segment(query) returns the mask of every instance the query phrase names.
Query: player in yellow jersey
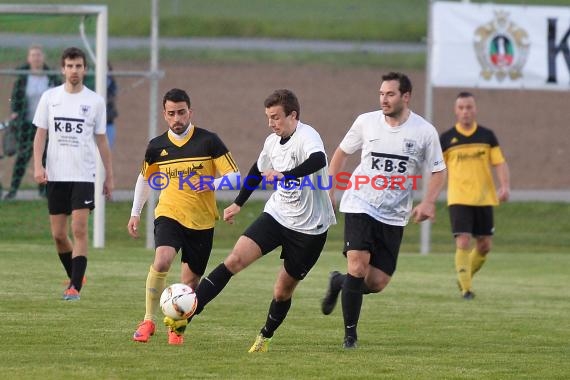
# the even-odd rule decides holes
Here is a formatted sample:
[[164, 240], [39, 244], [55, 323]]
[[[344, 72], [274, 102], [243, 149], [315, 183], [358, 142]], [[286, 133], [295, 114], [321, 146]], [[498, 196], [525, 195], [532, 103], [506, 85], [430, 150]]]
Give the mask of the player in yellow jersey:
[[[127, 226], [129, 234], [134, 237], [138, 237], [137, 229], [140, 221], [140, 213], [152, 189], [162, 190], [155, 211], [154, 234], [156, 251], [154, 261], [149, 270], [146, 282], [146, 314], [134, 333], [133, 340], [146, 343], [154, 333], [156, 312], [159, 307], [159, 298], [166, 285], [166, 276], [177, 253], [181, 250], [181, 281], [196, 289], [208, 263], [212, 246], [215, 220], [219, 219], [215, 196], [210, 186], [214, 177], [225, 176], [229, 183], [239, 180], [238, 168], [231, 154], [222, 141], [216, 134], [191, 124], [192, 109], [189, 96], [184, 90], [172, 89], [166, 93], [163, 99], [164, 117], [169, 126], [169, 130], [149, 142], [142, 169], [136, 184], [131, 216]], [[183, 344], [183, 336], [169, 329], [168, 336], [168, 344]]]
[[[494, 231], [493, 214], [493, 207], [509, 199], [510, 191], [509, 169], [496, 137], [492, 130], [478, 124], [476, 120], [477, 111], [474, 95], [468, 92], [462, 92], [457, 95], [454, 108], [457, 124], [440, 136], [441, 145], [448, 170], [448, 186], [447, 195], [452, 231], [456, 242], [455, 265], [458, 281], [464, 299], [474, 299], [472, 288], [472, 277], [482, 266], [490, 250]], [[491, 167], [495, 169], [499, 184], [498, 190], [496, 190]], [[472, 249], [472, 238], [476, 240]]]

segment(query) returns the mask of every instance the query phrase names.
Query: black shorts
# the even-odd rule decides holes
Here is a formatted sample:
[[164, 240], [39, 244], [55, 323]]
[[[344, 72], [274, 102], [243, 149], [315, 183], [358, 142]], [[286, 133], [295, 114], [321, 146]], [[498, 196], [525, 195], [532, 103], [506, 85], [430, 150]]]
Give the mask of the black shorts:
[[253, 240], [260, 248], [263, 256], [281, 245], [282, 249], [280, 258], [284, 260], [283, 264], [286, 271], [289, 275], [297, 280], [302, 280], [314, 266], [318, 259], [326, 242], [327, 232], [316, 235], [307, 234], [295, 231], [285, 227], [278, 223], [272, 216], [267, 213], [263, 212], [246, 230], [243, 234]]
[[451, 224], [451, 229], [454, 236], [461, 234], [470, 234], [476, 237], [479, 236], [492, 236], [494, 233], [493, 206], [479, 206], [457, 205], [449, 205], [449, 212]]
[[369, 264], [381, 270], [388, 275], [392, 276], [396, 269], [398, 256], [403, 234], [404, 227], [389, 225], [376, 220], [367, 214], [361, 213], [345, 213], [344, 252], [345, 257], [348, 251], [355, 250], [364, 250], [371, 253]]
[[90, 182], [47, 182], [47, 191], [48, 209], [50, 215], [56, 215], [63, 214], [70, 215], [73, 210], [84, 209], [92, 210], [95, 208], [94, 189], [94, 183]]
[[214, 228], [199, 230], [191, 229], [184, 226], [175, 220], [164, 216], [160, 216], [154, 220], [154, 229], [155, 247], [164, 246], [173, 247], [177, 252], [181, 250], [181, 262], [186, 263], [194, 274], [201, 276], [204, 274], [211, 253], [213, 242]]

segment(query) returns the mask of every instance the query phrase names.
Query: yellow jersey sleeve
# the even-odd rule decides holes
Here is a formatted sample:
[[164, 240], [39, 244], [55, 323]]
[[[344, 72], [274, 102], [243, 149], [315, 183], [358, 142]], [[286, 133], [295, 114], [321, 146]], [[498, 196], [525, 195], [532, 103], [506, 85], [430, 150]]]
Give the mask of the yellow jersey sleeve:
[[505, 162], [505, 159], [499, 146], [495, 146], [490, 149], [490, 161], [492, 165], [497, 165]]
[[228, 152], [219, 157], [213, 159], [214, 163], [217, 172], [222, 176], [232, 172], [236, 172], [239, 170], [237, 165], [231, 153], [228, 150]]

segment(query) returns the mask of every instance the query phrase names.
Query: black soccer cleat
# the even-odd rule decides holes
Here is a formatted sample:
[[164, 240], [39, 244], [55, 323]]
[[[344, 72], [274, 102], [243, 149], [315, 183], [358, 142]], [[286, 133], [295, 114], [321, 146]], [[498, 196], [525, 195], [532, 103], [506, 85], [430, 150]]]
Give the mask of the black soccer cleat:
[[4, 200], [14, 200], [16, 196], [16, 192], [14, 191], [10, 191], [4, 196]]
[[356, 349], [357, 347], [357, 340], [355, 337], [351, 336], [347, 336], [344, 338], [343, 347], [345, 349]]
[[469, 291], [466, 291], [462, 296], [464, 300], [473, 300], [475, 298], [475, 294], [473, 292]]
[[341, 291], [342, 286], [335, 284], [335, 279], [343, 274], [337, 271], [331, 271], [329, 277], [329, 285], [325, 296], [322, 300], [321, 309], [323, 314], [327, 315], [331, 314], [336, 305], [340, 291]]

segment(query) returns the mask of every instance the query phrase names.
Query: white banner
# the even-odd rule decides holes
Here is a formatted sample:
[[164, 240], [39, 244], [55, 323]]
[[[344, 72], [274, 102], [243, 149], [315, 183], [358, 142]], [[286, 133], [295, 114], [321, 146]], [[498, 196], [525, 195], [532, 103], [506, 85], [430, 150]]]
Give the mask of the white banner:
[[433, 2], [431, 12], [432, 43], [429, 54], [431, 67], [430, 75], [432, 86], [453, 87], [510, 88], [550, 90], [570, 90], [570, 7], [533, 6], [447, 2]]

